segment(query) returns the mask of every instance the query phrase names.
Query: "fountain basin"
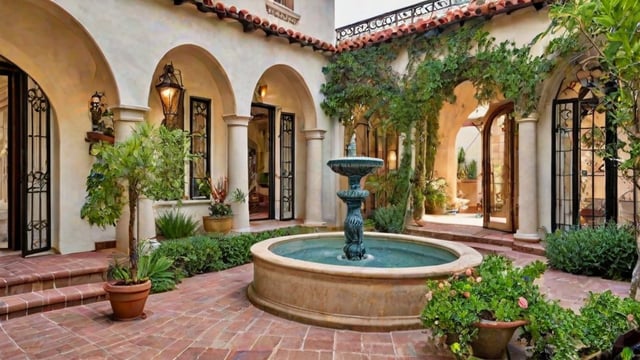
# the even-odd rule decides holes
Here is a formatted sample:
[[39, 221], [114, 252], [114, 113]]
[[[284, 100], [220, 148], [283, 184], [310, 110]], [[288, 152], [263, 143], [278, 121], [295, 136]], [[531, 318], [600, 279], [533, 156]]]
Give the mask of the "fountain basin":
[[270, 239], [254, 245], [251, 250], [253, 256], [254, 278], [248, 289], [248, 297], [253, 304], [266, 311], [285, 318], [306, 323], [334, 328], [364, 331], [384, 331], [421, 328], [420, 315], [425, 303], [426, 279], [445, 278], [452, 274], [480, 264], [483, 255], [467, 246], [448, 241], [398, 234], [364, 233], [366, 238], [383, 239], [387, 241], [423, 245], [426, 252], [431, 248], [448, 251], [456, 256], [455, 260], [439, 265], [387, 268], [324, 264], [289, 258], [275, 254], [272, 249], [283, 243], [294, 241], [342, 237], [342, 232], [288, 236]]
[[366, 157], [351, 156], [353, 157], [348, 157], [333, 159], [328, 161], [327, 164], [334, 172], [344, 176], [357, 176], [362, 177], [370, 174], [378, 168], [382, 166], [384, 163], [382, 159]]

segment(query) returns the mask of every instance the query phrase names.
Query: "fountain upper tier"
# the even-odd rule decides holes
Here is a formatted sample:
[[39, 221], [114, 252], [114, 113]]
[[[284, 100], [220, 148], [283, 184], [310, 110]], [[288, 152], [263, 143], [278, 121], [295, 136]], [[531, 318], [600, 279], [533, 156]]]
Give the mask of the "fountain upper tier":
[[347, 177], [356, 176], [363, 177], [372, 173], [378, 168], [384, 165], [384, 163], [382, 159], [367, 157], [349, 156], [351, 157], [346, 157], [329, 160], [327, 164], [334, 172]]

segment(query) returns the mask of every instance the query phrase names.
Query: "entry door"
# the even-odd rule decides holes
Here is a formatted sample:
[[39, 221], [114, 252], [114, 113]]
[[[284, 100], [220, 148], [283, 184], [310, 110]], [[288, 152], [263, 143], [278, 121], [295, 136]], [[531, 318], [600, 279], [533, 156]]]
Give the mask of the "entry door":
[[516, 171], [517, 147], [515, 137], [515, 122], [511, 114], [513, 109], [512, 105], [508, 105], [495, 111], [484, 126], [483, 143], [483, 227], [510, 232], [515, 232], [516, 216], [516, 179], [515, 175]]
[[280, 196], [281, 200], [280, 213], [280, 220], [291, 220], [294, 216], [294, 178], [295, 170], [294, 166], [295, 144], [294, 130], [295, 120], [295, 114], [289, 113], [282, 113], [280, 121], [280, 137]]
[[[23, 256], [50, 250], [51, 246], [50, 225], [50, 174], [49, 167], [50, 112], [49, 101], [36, 83], [14, 65], [0, 62], [0, 88], [6, 92], [6, 107], [0, 109], [2, 116], [0, 123], [0, 205], [6, 200], [7, 216], [6, 223], [7, 247], [12, 250], [21, 250]], [[4, 223], [0, 221], [0, 231], [4, 230]]]
[[253, 103], [251, 109], [252, 119], [249, 123], [248, 129], [249, 179], [249, 206], [250, 220], [260, 220], [273, 219], [275, 214], [275, 178], [274, 174], [275, 164], [274, 144], [275, 122], [275, 107], [264, 104]]

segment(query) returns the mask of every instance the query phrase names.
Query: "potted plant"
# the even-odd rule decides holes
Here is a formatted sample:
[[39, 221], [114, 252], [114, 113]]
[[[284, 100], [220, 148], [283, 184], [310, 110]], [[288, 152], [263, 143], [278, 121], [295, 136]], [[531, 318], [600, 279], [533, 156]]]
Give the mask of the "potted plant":
[[462, 273], [457, 273], [445, 279], [427, 281], [427, 302], [421, 314], [422, 324], [431, 330], [434, 337], [445, 337], [453, 353], [461, 359], [470, 355], [486, 358], [500, 358], [504, 351], [516, 328], [529, 323], [531, 311], [545, 301], [534, 281], [542, 275], [547, 267], [539, 260], [521, 268], [515, 267], [509, 259], [500, 255], [488, 255], [477, 268], [470, 268]]
[[237, 188], [230, 194], [228, 192], [228, 177], [220, 177], [214, 182], [210, 177], [206, 182], [202, 184], [201, 190], [204, 192], [210, 192], [211, 196], [211, 203], [209, 206], [209, 216], [203, 216], [203, 226], [206, 232], [213, 232], [226, 233], [230, 231], [232, 227], [232, 222], [233, 212], [231, 206], [232, 203], [244, 203], [247, 195]]
[[[121, 292], [130, 293], [136, 291], [142, 292], [138, 297], [145, 301], [151, 287], [148, 269], [139, 272], [139, 243], [134, 231], [138, 199], [142, 196], [155, 200], [162, 199], [181, 199], [184, 189], [183, 184], [185, 161], [190, 160], [188, 133], [181, 130], [169, 130], [163, 126], [157, 127], [144, 123], [137, 127], [129, 138], [113, 145], [106, 143], [98, 143], [91, 150], [96, 159], [87, 178], [86, 185], [87, 194], [80, 215], [91, 224], [103, 227], [115, 225], [120, 218], [124, 207], [128, 206], [129, 213], [128, 222], [128, 263], [119, 265], [120, 271], [112, 272], [114, 282], [104, 284], [111, 300], [117, 297], [113, 292]], [[114, 318], [119, 319], [137, 318], [141, 315], [120, 315], [114, 312]]]
[[423, 192], [424, 196], [425, 211], [430, 214], [444, 214], [448, 196], [447, 198], [446, 190], [447, 186], [445, 178], [438, 178], [436, 179], [427, 180], [427, 182]]

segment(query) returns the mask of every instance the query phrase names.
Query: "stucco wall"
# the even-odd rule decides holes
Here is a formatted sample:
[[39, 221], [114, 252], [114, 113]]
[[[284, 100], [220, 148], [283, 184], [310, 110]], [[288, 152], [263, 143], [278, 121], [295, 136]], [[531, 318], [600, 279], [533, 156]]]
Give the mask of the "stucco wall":
[[[255, 87], [264, 75], [270, 89], [269, 103], [296, 114], [297, 189], [305, 190], [304, 136], [300, 131], [306, 128], [331, 128], [331, 122], [320, 109], [321, 96], [319, 89], [324, 80], [321, 69], [328, 61], [327, 55], [299, 45], [290, 45], [286, 39], [265, 36], [263, 32], [244, 33], [240, 24], [234, 21], [221, 21], [211, 14], [200, 13], [191, 3], [175, 7], [170, 0], [140, 0], [132, 1], [106, 0], [99, 3], [71, 0], [61, 0], [54, 2], [0, 0], [0, 16], [17, 20], [3, 24], [0, 34], [0, 53], [26, 72], [39, 83], [49, 98], [55, 115], [54, 130], [53, 179], [54, 247], [64, 253], [93, 250], [95, 241], [112, 240], [116, 234], [112, 227], [105, 230], [90, 227], [79, 215], [85, 196], [84, 187], [85, 179], [94, 160], [88, 153], [88, 144], [83, 140], [92, 127], [87, 112], [89, 97], [95, 91], [105, 91], [109, 106], [150, 109], [144, 117], [150, 122], [159, 123], [163, 116], [154, 86], [165, 62], [173, 62], [182, 72], [187, 95], [212, 98], [212, 167], [214, 175], [227, 173], [227, 130], [222, 115], [249, 116]], [[333, 43], [333, 1], [303, 1], [297, 0], [294, 8], [301, 16], [300, 23], [281, 25]], [[275, 22], [280, 21], [266, 14], [265, 0], [241, 1], [232, 4]], [[296, 217], [304, 217], [304, 194], [297, 191]], [[268, 76], [274, 67], [282, 67], [289, 70], [273, 72], [278, 76]], [[321, 176], [330, 171], [318, 164], [317, 173]]]

